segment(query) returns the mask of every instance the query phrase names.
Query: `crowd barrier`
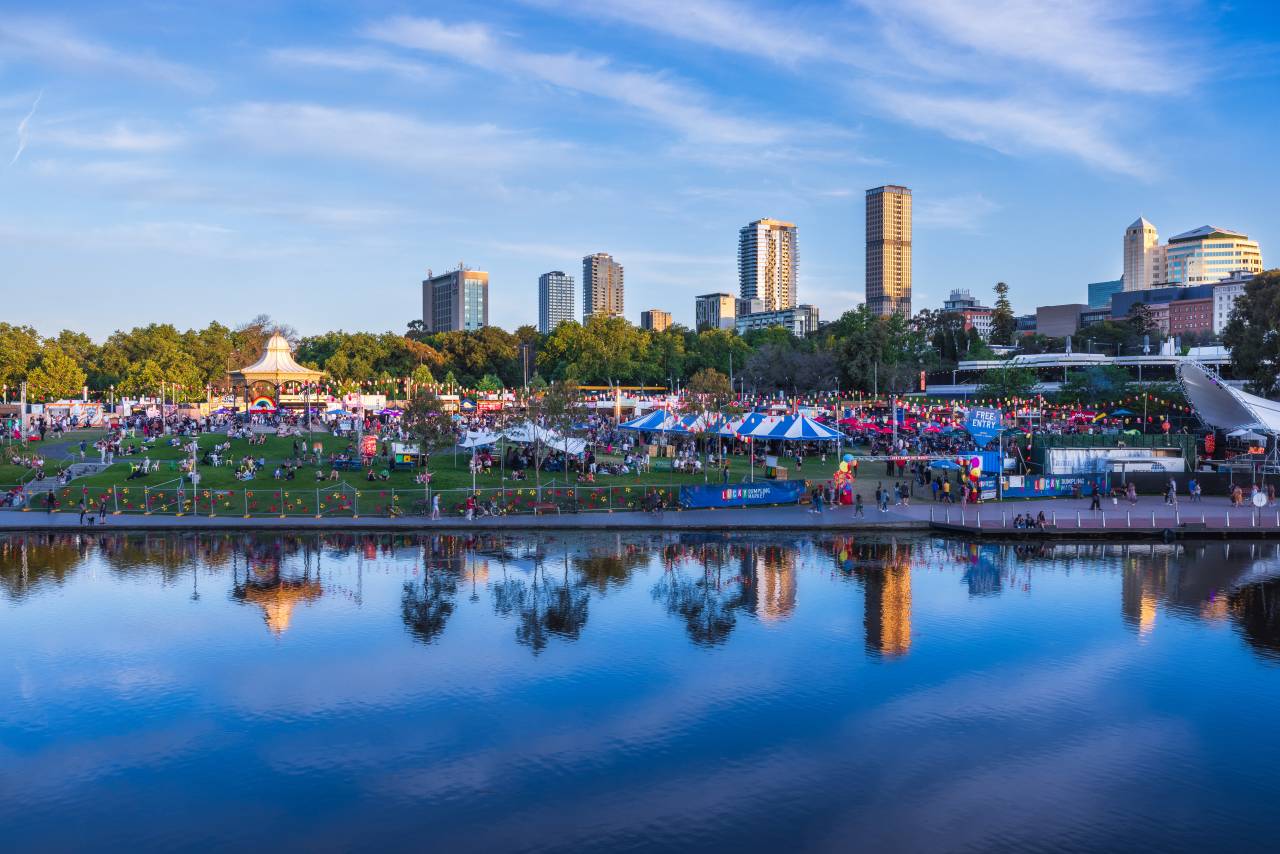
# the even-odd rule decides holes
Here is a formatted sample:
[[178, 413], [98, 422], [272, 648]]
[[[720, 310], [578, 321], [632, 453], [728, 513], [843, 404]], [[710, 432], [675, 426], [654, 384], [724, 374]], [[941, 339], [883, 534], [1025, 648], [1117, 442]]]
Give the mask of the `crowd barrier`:
[[[51, 490], [56, 499], [55, 512], [79, 512], [82, 499], [88, 512], [111, 514], [199, 515], [217, 517], [373, 517], [428, 516], [437, 496], [442, 517], [464, 516], [468, 497], [475, 496], [479, 514], [495, 513], [499, 515], [631, 511], [652, 507], [659, 496], [664, 507], [676, 510], [680, 486], [671, 484], [512, 486], [436, 490], [380, 488], [376, 485], [359, 488], [346, 484], [297, 489], [262, 487], [231, 489], [128, 486], [79, 486], [74, 483]], [[32, 493], [20, 505], [0, 508], [33, 512], [48, 512], [46, 493]], [[6, 494], [14, 487], [0, 487], [0, 495]]]

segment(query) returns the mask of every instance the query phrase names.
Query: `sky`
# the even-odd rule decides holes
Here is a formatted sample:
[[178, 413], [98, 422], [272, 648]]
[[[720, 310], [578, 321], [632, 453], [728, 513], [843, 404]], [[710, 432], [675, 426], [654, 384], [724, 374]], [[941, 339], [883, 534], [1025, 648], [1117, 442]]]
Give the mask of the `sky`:
[[400, 331], [421, 313], [421, 279], [460, 264], [490, 272], [490, 322], [508, 328], [537, 321], [537, 275], [558, 268], [581, 278], [581, 257], [604, 250], [625, 266], [627, 318], [658, 307], [691, 326], [695, 294], [737, 290], [737, 229], [762, 216], [798, 224], [798, 298], [833, 320], [864, 297], [864, 190], [893, 182], [914, 190], [914, 308], [938, 307], [953, 287], [990, 301], [994, 282], [1008, 281], [1015, 309], [1086, 300], [1085, 283], [1120, 277], [1123, 229], [1141, 214], [1165, 237], [1208, 223], [1243, 231], [1261, 243], [1265, 263], [1278, 256], [1280, 15], [1275, 3], [1115, 0], [841, 0], [795, 4], [715, 0], [491, 0], [487, 2], [122, 2], [3, 3], [0, 37], [0, 320], [33, 325], [45, 335], [73, 327], [102, 340], [114, 330], [157, 321], [198, 328], [213, 320], [236, 325], [264, 312], [308, 335], [328, 330]]

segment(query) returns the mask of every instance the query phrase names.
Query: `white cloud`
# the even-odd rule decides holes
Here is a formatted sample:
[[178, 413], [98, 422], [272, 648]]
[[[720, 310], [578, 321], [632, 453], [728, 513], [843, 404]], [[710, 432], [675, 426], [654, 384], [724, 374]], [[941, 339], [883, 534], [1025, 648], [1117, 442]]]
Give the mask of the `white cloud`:
[[871, 86], [864, 91], [883, 112], [901, 121], [937, 131], [953, 139], [984, 145], [1006, 154], [1022, 154], [1036, 151], [1070, 155], [1096, 167], [1137, 177], [1147, 176], [1149, 168], [1140, 157], [1109, 137], [1104, 130], [1109, 124], [1101, 110], [1069, 105], [1058, 107], [1043, 99], [1037, 101], [1015, 97], [994, 98], [913, 92], [894, 88]]
[[328, 69], [361, 73], [387, 73], [417, 83], [440, 79], [447, 76], [442, 70], [420, 63], [397, 58], [380, 51], [368, 50], [332, 50], [312, 48], [281, 48], [270, 52], [269, 59], [277, 64]]
[[[938, 67], [934, 59], [955, 67], [957, 63], [988, 73], [993, 62], [1010, 62], [1058, 73], [1102, 89], [1146, 94], [1180, 92], [1196, 77], [1194, 52], [1171, 47], [1169, 36], [1157, 17], [1166, 13], [1141, 2], [1118, 3], [1101, 0], [981, 0], [857, 0], [897, 34], [898, 43], [910, 48], [899, 52], [899, 57], [934, 72]], [[1005, 67], [1003, 76], [1016, 77], [1018, 69]], [[971, 61], [981, 58], [980, 69]]]
[[139, 129], [119, 122], [107, 128], [95, 130], [81, 130], [55, 127], [42, 132], [38, 137], [43, 141], [70, 148], [133, 154], [155, 153], [171, 150], [185, 143], [184, 135], [168, 131]]
[[976, 231], [980, 229], [983, 219], [1001, 208], [1000, 206], [980, 193], [971, 193], [944, 197], [933, 196], [921, 199], [913, 209], [913, 222], [917, 225], [943, 229], [951, 229], [963, 231]]
[[673, 128], [691, 140], [709, 144], [774, 145], [786, 141], [786, 129], [759, 118], [740, 118], [713, 108], [706, 96], [664, 73], [621, 69], [605, 58], [568, 53], [542, 53], [526, 51], [498, 39], [488, 28], [477, 24], [450, 25], [433, 19], [397, 17], [369, 27], [365, 32], [369, 37], [405, 48], [432, 52], [487, 71], [518, 77], [601, 98], [629, 107], [655, 122]]
[[207, 76], [183, 65], [147, 55], [122, 51], [84, 37], [57, 21], [0, 17], [0, 57], [17, 56], [27, 61], [56, 67], [95, 71], [117, 72], [194, 90], [208, 90], [212, 85]]
[[527, 134], [488, 124], [460, 125], [424, 121], [394, 113], [294, 103], [247, 103], [223, 110], [209, 111], [204, 114], [226, 134], [259, 151], [289, 155], [304, 154], [367, 162], [407, 170], [460, 176], [504, 172], [561, 160], [571, 148], [565, 144], [545, 142]]
[[[1153, 97], [1183, 90], [1202, 74], [1191, 51], [1176, 51], [1178, 62], [1168, 61], [1170, 39], [1180, 44], [1187, 40], [1169, 29], [1163, 9], [1142, 0], [1127, 5], [1091, 0], [1069, 3], [1044, 0], [849, 0], [837, 13], [792, 14], [783, 19], [759, 4], [729, 4], [723, 0], [684, 0], [677, 15], [659, 0], [564, 0], [553, 5], [546, 0], [525, 0], [549, 8], [566, 8], [579, 15], [643, 28], [667, 36], [767, 61], [791, 70], [802, 66], [806, 82], [849, 88], [858, 95], [855, 107], [1010, 154], [1045, 152], [1074, 157], [1098, 168], [1134, 175], [1145, 172], [1140, 157], [1124, 149], [1116, 137], [1131, 129], [1139, 111]], [[1117, 93], [1133, 94], [1134, 100], [1109, 109]]]
[[676, 13], [669, 0], [524, 0], [529, 4], [552, 11], [569, 11], [584, 16], [620, 22], [655, 31], [665, 36], [712, 46], [729, 51], [754, 55], [782, 65], [793, 65], [814, 60], [828, 61], [840, 52], [828, 39], [794, 23], [796, 10], [792, 9], [785, 15], [722, 0], [684, 0]]

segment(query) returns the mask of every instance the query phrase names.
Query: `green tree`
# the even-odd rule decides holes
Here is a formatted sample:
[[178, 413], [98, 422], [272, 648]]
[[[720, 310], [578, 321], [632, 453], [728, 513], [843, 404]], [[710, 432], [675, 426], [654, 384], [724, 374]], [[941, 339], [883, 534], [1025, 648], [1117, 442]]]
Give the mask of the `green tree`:
[[501, 392], [504, 386], [500, 378], [494, 374], [490, 373], [484, 375], [479, 381], [476, 386], [477, 390], [485, 392]]
[[727, 376], [713, 368], [701, 368], [690, 377], [686, 385], [686, 389], [689, 393], [700, 397], [708, 408], [719, 409], [725, 404], [732, 395], [732, 390]]
[[429, 365], [421, 364], [416, 367], [412, 373], [411, 378], [413, 386], [426, 388], [434, 386], [437, 383]]
[[424, 467], [430, 468], [429, 460], [436, 452], [452, 445], [457, 440], [451, 416], [444, 409], [436, 393], [428, 388], [415, 388], [413, 395], [402, 416], [402, 426], [413, 442], [419, 446]]
[[1271, 270], [1256, 276], [1245, 285], [1244, 292], [1236, 302], [1229, 321], [1222, 335], [1223, 344], [1231, 349], [1233, 368], [1237, 376], [1248, 380], [1257, 393], [1268, 396], [1274, 394], [1278, 387], [1277, 377], [1280, 372], [1280, 336], [1276, 330], [1280, 328], [1280, 270]]
[[46, 341], [41, 349], [36, 365], [30, 372], [28, 379], [28, 394], [32, 399], [49, 400], [79, 396], [85, 384], [86, 374], [55, 340]]
[[12, 390], [24, 380], [35, 363], [41, 348], [41, 341], [35, 329], [24, 326], [16, 326], [0, 321], [0, 383]]
[[1005, 282], [998, 282], [994, 288], [996, 298], [992, 314], [992, 329], [990, 337], [990, 343], [1000, 345], [1013, 345], [1016, 333], [1016, 321], [1008, 295], [1010, 290]]
[[1009, 366], [986, 371], [977, 393], [982, 397], [1000, 398], [1029, 396], [1038, 381], [1035, 371], [1031, 369]]

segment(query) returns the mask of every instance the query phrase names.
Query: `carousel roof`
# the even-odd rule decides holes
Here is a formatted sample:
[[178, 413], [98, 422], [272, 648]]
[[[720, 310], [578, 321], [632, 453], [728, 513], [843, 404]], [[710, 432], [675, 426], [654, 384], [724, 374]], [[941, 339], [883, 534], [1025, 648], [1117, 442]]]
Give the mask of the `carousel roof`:
[[278, 385], [284, 382], [299, 382], [320, 379], [325, 373], [298, 364], [293, 358], [291, 345], [281, 334], [273, 334], [267, 344], [262, 356], [253, 364], [231, 373], [233, 379], [243, 382], [268, 381]]

